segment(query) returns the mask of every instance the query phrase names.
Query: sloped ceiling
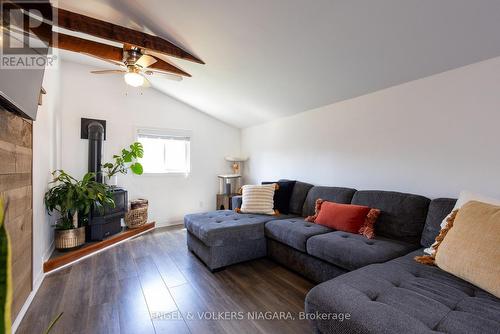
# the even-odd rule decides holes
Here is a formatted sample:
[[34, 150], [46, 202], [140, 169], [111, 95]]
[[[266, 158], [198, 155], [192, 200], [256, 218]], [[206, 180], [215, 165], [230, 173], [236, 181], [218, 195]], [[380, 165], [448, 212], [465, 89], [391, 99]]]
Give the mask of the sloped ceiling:
[[205, 60], [206, 66], [164, 57], [193, 75], [181, 82], [158, 79], [153, 82], [155, 88], [221, 120], [238, 127], [246, 127], [350, 98], [490, 58], [500, 56], [500, 0], [231, 0], [58, 0], [59, 7], [164, 37]]

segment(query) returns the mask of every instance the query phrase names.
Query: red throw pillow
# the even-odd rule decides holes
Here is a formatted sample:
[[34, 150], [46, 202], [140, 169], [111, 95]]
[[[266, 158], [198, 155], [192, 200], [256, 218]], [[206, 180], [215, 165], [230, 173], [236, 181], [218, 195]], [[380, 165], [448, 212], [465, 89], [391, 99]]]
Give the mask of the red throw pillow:
[[371, 209], [367, 206], [363, 206], [346, 204], [340, 204], [326, 201], [321, 204], [321, 209], [315, 221], [318, 224], [332, 228], [336, 230], [358, 234], [361, 228], [364, 224], [367, 216]]

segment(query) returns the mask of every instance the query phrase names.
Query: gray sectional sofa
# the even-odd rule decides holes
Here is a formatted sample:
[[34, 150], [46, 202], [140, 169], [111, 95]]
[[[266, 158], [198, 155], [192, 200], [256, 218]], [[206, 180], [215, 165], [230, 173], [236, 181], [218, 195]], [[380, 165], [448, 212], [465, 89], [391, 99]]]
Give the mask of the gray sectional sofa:
[[[319, 284], [308, 293], [305, 303], [305, 310], [312, 315], [314, 332], [321, 333], [500, 333], [500, 300], [476, 287], [435, 267], [419, 264], [413, 260], [413, 256], [422, 254], [423, 248], [430, 245], [439, 231], [441, 221], [453, 208], [455, 199], [430, 199], [417, 195], [383, 191], [359, 191], [348, 188], [314, 186], [297, 181], [292, 193], [289, 215], [271, 216], [248, 214], [238, 214], [231, 210], [185, 215], [188, 247], [195, 254], [212, 270], [217, 270], [229, 265], [266, 256]], [[304, 217], [313, 214], [315, 202], [317, 198], [343, 203], [358, 204], [380, 209], [381, 213], [376, 224], [376, 238], [371, 240], [360, 235], [337, 231], [305, 221]], [[345, 320], [322, 319], [315, 314], [349, 314], [349, 319], [340, 317]], [[235, 196], [232, 207], [239, 207], [242, 199]]]

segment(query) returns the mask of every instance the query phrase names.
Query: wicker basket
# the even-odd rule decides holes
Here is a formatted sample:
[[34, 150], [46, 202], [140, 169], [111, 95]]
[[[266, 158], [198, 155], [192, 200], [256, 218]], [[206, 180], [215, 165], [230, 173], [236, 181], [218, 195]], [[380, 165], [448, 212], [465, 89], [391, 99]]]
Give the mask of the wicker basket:
[[131, 209], [136, 209], [146, 207], [148, 207], [148, 200], [144, 199], [138, 199], [131, 201], [131, 206], [130, 204]]
[[70, 249], [78, 247], [85, 243], [85, 227], [81, 227], [73, 229], [65, 230], [55, 230], [55, 236], [54, 240], [55, 244], [55, 248], [61, 250]]
[[130, 209], [125, 215], [125, 222], [128, 228], [132, 229], [137, 228], [147, 223], [148, 217], [148, 207], [146, 206], [147, 207], [143, 207], [135, 209]]

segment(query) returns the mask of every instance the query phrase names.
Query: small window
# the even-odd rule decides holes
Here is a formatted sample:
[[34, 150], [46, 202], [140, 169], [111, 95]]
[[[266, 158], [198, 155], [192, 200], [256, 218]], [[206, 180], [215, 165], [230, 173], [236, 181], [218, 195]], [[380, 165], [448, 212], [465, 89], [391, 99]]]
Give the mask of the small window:
[[139, 129], [137, 133], [138, 141], [144, 146], [144, 156], [140, 161], [144, 169], [144, 173], [179, 173], [188, 174], [190, 171], [190, 135], [187, 131], [175, 130]]

